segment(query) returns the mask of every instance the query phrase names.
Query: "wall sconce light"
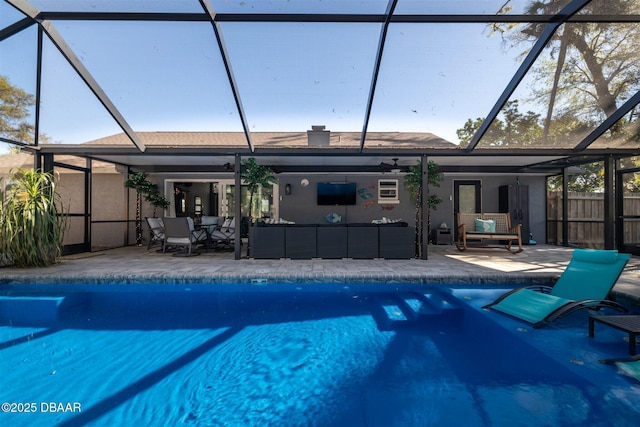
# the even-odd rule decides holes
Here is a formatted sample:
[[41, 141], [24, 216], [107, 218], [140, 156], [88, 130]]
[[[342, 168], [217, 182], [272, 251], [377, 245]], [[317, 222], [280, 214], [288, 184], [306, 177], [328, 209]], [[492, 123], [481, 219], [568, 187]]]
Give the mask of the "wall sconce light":
[[291, 195], [291, 183], [290, 185], [289, 183], [285, 185], [285, 195]]

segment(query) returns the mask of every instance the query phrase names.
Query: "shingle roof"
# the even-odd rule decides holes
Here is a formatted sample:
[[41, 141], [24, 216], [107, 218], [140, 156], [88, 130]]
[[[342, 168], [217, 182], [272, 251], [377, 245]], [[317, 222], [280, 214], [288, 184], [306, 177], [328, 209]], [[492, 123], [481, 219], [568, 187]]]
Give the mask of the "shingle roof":
[[[137, 134], [147, 147], [165, 147], [169, 148], [182, 147], [214, 147], [221, 148], [226, 147], [247, 148], [247, 141], [244, 133], [240, 132], [138, 132]], [[430, 133], [390, 132], [369, 132], [365, 142], [365, 148], [392, 148], [396, 147], [411, 148], [453, 148], [457, 145]], [[269, 148], [308, 147], [308, 137], [306, 132], [256, 132], [251, 134], [252, 141], [255, 146]], [[359, 147], [361, 138], [361, 132], [330, 132], [330, 147], [346, 148], [351, 147]], [[86, 145], [123, 145], [129, 146], [133, 144], [124, 133], [117, 134], [87, 142]]]
[[[32, 153], [26, 152], [21, 152], [19, 153], [8, 153], [0, 156], [0, 175], [8, 175], [13, 171], [20, 169], [32, 169], [34, 162]], [[86, 159], [77, 156], [65, 155], [60, 155], [55, 158], [57, 162], [79, 167], [86, 167]], [[112, 164], [98, 161], [94, 161], [92, 165], [93, 172], [113, 172], [116, 167]], [[65, 170], [65, 172], [69, 172], [71, 170]]]

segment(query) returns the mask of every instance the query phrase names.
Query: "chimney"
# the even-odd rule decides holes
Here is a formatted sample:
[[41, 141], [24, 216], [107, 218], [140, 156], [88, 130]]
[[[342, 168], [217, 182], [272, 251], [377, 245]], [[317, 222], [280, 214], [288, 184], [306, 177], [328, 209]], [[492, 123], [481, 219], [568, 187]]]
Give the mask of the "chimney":
[[326, 130], [324, 125], [314, 125], [310, 127], [313, 129], [307, 131], [308, 139], [308, 146], [330, 146], [330, 131]]

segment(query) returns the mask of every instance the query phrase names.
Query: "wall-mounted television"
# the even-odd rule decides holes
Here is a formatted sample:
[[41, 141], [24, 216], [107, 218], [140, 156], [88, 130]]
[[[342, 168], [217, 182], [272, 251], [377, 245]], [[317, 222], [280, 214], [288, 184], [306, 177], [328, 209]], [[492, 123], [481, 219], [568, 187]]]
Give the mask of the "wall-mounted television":
[[356, 205], [356, 183], [348, 182], [322, 182], [317, 184], [317, 205]]

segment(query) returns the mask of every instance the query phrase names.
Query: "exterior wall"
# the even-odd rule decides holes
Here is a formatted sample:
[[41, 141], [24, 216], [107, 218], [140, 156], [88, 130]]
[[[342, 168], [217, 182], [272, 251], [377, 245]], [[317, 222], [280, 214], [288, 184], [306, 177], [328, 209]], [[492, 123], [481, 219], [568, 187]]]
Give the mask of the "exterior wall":
[[[84, 213], [84, 174], [66, 169], [56, 168], [56, 172], [60, 173], [60, 179], [57, 187], [57, 191], [60, 196], [64, 211], [69, 214], [73, 214]], [[64, 236], [63, 243], [65, 245], [80, 244], [84, 242], [84, 217], [79, 217], [69, 216], [67, 219], [67, 229]]]
[[[124, 186], [125, 175], [121, 173], [94, 173], [92, 174], [91, 215], [91, 236], [92, 250], [97, 250], [122, 246], [135, 243], [135, 192], [131, 192], [127, 200], [127, 190]], [[65, 211], [71, 214], [84, 214], [84, 174], [62, 169], [60, 173], [60, 180], [58, 188]], [[84, 217], [78, 217], [70, 216], [67, 221], [68, 225], [64, 240], [64, 245], [84, 243]], [[129, 240], [127, 240], [127, 229], [129, 229]]]
[[[327, 224], [326, 215], [333, 213], [340, 215], [344, 223], [369, 222], [385, 218], [405, 221], [415, 226], [415, 208], [404, 185], [404, 174], [279, 174], [280, 192], [275, 201], [277, 217], [301, 224]], [[95, 249], [136, 243], [135, 217], [136, 213], [136, 193], [124, 188], [125, 172], [93, 173], [93, 182], [92, 242]], [[480, 177], [465, 175], [446, 175], [440, 186], [430, 190], [444, 200], [431, 214], [431, 227], [436, 229], [443, 221], [452, 228], [454, 224], [453, 199], [454, 179], [479, 179], [482, 183], [482, 211], [487, 212], [498, 211], [498, 186], [515, 183], [515, 176], [489, 175]], [[520, 176], [520, 184], [529, 186], [530, 210], [530, 225], [534, 240], [545, 244], [546, 228], [546, 182], [543, 176]], [[364, 189], [373, 196], [368, 200], [358, 196], [355, 206], [318, 206], [316, 199], [316, 184], [329, 181], [356, 182], [358, 189]], [[82, 174], [66, 170], [61, 173], [60, 190], [73, 212], [81, 212], [83, 207]], [[169, 179], [183, 182], [234, 178], [229, 174], [149, 174], [149, 179], [157, 184], [161, 193], [165, 195], [164, 180]], [[377, 187], [379, 179], [397, 179], [400, 204], [388, 205], [391, 209], [383, 209], [377, 201]], [[82, 227], [79, 218], [71, 221], [71, 230], [64, 243], [76, 243], [81, 240]], [[142, 218], [153, 215], [153, 207], [147, 202], [142, 202]], [[284, 195], [285, 184], [291, 185], [291, 195]], [[171, 215], [171, 209], [166, 212], [158, 210], [156, 216]], [[301, 179], [307, 179], [310, 184], [304, 188], [301, 184]], [[144, 220], [142, 225], [146, 239], [147, 233]], [[203, 204], [209, 203], [207, 198], [203, 198]], [[206, 212], [209, 207], [203, 206]], [[204, 192], [207, 186], [203, 184]]]
[[[365, 175], [359, 174], [280, 174], [278, 176], [280, 187], [280, 218], [300, 224], [319, 224], [328, 223], [326, 216], [332, 213], [336, 213], [342, 217], [342, 223], [367, 223], [373, 220], [380, 220], [384, 217], [391, 220], [401, 220], [413, 225], [415, 216], [414, 211], [414, 204], [410, 201], [409, 194], [404, 187], [404, 175], [380, 174]], [[371, 197], [366, 199], [357, 194], [355, 205], [341, 206], [329, 206], [317, 205], [317, 193], [316, 189], [319, 182], [356, 182], [358, 191], [369, 193]], [[379, 179], [398, 179], [399, 204], [378, 204], [377, 193]], [[291, 195], [285, 195], [284, 189], [288, 183], [291, 187]], [[301, 179], [306, 179], [310, 182], [305, 188], [301, 184]]]
[[[124, 242], [127, 242], [127, 233], [128, 223], [124, 221], [127, 217], [127, 189], [123, 186], [126, 179], [125, 174], [98, 174], [94, 173], [92, 176], [92, 205], [91, 219], [92, 223], [91, 233], [92, 249], [101, 249], [122, 246]], [[135, 220], [135, 198], [134, 196], [133, 215]]]
[[[380, 174], [367, 175], [353, 174], [279, 174], [280, 189], [278, 217], [301, 224], [316, 223], [326, 223], [326, 215], [336, 213], [342, 216], [342, 222], [367, 222], [384, 217], [408, 222], [410, 226], [415, 226], [415, 208], [404, 186], [404, 175]], [[101, 174], [93, 173], [93, 201], [94, 205], [92, 235], [93, 248], [121, 246], [129, 229], [129, 244], [135, 244], [135, 192], [130, 192], [128, 209], [126, 203], [125, 175], [121, 173], [115, 174]], [[444, 200], [437, 208], [431, 212], [431, 229], [436, 228], [444, 221], [451, 229], [454, 224], [453, 198], [454, 180], [478, 180], [482, 181], [482, 212], [498, 211], [498, 188], [503, 185], [515, 184], [515, 176], [490, 175], [479, 177], [464, 175], [446, 175], [440, 186], [430, 190]], [[356, 206], [318, 206], [316, 200], [316, 183], [328, 181], [343, 181], [356, 182], [359, 188], [366, 188], [372, 196], [373, 204], [366, 204], [367, 200], [358, 197]], [[546, 179], [542, 176], [520, 176], [520, 184], [529, 186], [530, 229], [534, 240], [539, 243], [546, 243]], [[391, 210], [383, 210], [377, 202], [377, 179], [398, 179], [400, 203]], [[164, 195], [164, 179], [170, 179], [178, 181], [232, 179], [229, 175], [177, 174], [149, 174], [150, 180], [158, 185], [160, 192]], [[80, 174], [63, 174], [61, 182], [65, 194], [77, 193], [73, 188], [81, 186]], [[153, 208], [149, 203], [142, 201], [142, 218], [153, 215]], [[81, 238], [81, 228], [75, 227], [68, 237], [70, 244]], [[194, 182], [192, 191], [197, 192], [199, 187], [205, 195], [208, 191], [208, 184]], [[81, 196], [73, 199], [74, 209], [81, 207]], [[156, 216], [171, 215], [171, 211], [156, 210]], [[284, 195], [284, 185], [291, 184], [291, 195]], [[206, 213], [209, 209], [207, 197], [203, 197], [203, 208]], [[300, 182], [303, 178], [309, 180], [309, 185], [303, 188]], [[116, 222], [126, 220], [127, 208], [129, 213], [128, 225]], [[144, 237], [147, 237], [147, 227], [143, 220]], [[107, 224], [96, 224], [100, 221], [114, 221]], [[523, 241], [528, 241], [528, 236], [523, 236]]]
[[[319, 223], [326, 223], [325, 215], [334, 212], [342, 216], [342, 222], [352, 223], [357, 222], [367, 222], [384, 217], [406, 221], [411, 225], [415, 225], [415, 209], [408, 192], [404, 187], [404, 174], [394, 175], [388, 174], [368, 175], [331, 174], [319, 175], [279, 174], [281, 192], [280, 201], [280, 217], [300, 224]], [[476, 177], [447, 175], [438, 187], [434, 187], [429, 190], [443, 199], [442, 203], [436, 209], [431, 211], [431, 229], [436, 228], [444, 221], [451, 229], [454, 225], [454, 180], [479, 179], [482, 183], [482, 211], [487, 212], [497, 212], [499, 204], [498, 188], [503, 185], [515, 184], [515, 177], [501, 175]], [[355, 206], [318, 206], [316, 200], [316, 183], [328, 181], [343, 181], [356, 182], [359, 189], [364, 187], [372, 194], [374, 203], [368, 207], [359, 196]], [[545, 209], [546, 191], [546, 179], [541, 176], [520, 176], [520, 185], [529, 185], [530, 213], [530, 226], [534, 240], [544, 244], [546, 233]], [[399, 203], [391, 210], [383, 210], [377, 202], [377, 179], [399, 179]], [[291, 184], [291, 195], [284, 195], [283, 187], [287, 184]], [[310, 181], [308, 187], [302, 187], [300, 182], [304, 177]], [[528, 236], [522, 236], [524, 241], [528, 241]]]
[[[492, 175], [480, 176], [450, 176], [446, 176], [438, 188], [434, 188], [433, 192], [441, 197], [443, 201], [436, 210], [431, 212], [431, 228], [437, 228], [443, 221], [452, 229], [454, 225], [454, 180], [480, 180], [482, 184], [482, 212], [498, 212], [499, 200], [498, 188], [503, 185], [513, 185], [517, 182], [515, 176]], [[520, 185], [529, 185], [529, 199], [530, 229], [534, 240], [539, 243], [545, 243], [546, 237], [546, 180], [544, 176], [519, 176]], [[522, 236], [524, 242], [528, 242], [529, 236]]]

